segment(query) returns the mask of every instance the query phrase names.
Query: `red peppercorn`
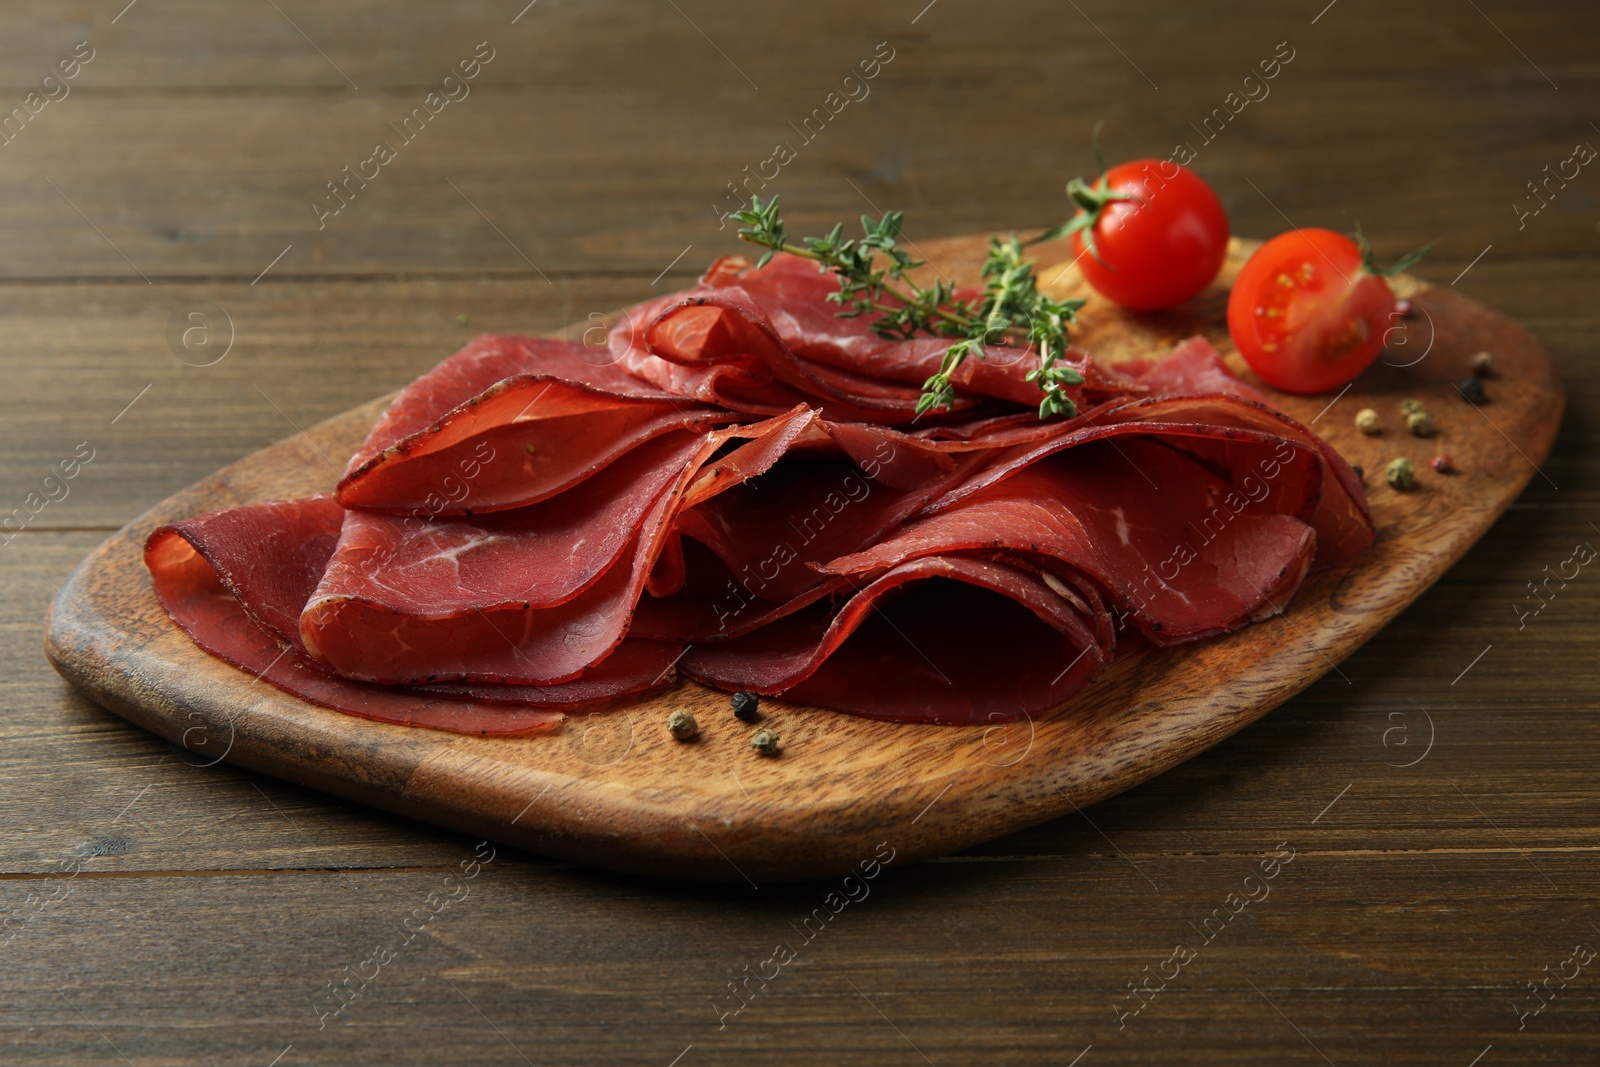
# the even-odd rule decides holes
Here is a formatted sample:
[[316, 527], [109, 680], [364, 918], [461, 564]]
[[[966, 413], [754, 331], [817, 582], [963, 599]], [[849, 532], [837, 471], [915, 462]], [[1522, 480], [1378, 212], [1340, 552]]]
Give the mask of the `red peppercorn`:
[[1433, 456], [1431, 463], [1434, 470], [1440, 473], [1454, 473], [1456, 469], [1450, 456], [1446, 454], [1441, 454]]

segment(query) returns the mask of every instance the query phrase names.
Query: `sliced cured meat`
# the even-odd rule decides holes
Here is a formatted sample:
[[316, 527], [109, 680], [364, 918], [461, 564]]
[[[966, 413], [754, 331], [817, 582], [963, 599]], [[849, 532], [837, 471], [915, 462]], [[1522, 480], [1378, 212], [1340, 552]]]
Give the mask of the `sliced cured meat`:
[[582, 358], [593, 350], [579, 343], [483, 337], [401, 392], [353, 458], [337, 490], [342, 505], [410, 514], [418, 518], [506, 509], [544, 500], [584, 480], [636, 446], [675, 430], [700, 431], [741, 418], [736, 414], [685, 402], [648, 386], [615, 367], [592, 367]]
[[[760, 413], [771, 413], [795, 402], [810, 402], [830, 418], [883, 423], [912, 422], [922, 389], [808, 361], [794, 353], [775, 332], [763, 309], [740, 287], [702, 289], [637, 309], [612, 332], [612, 344], [620, 362], [636, 375], [664, 389], [708, 403]], [[978, 401], [959, 397], [954, 408], [959, 413], [976, 407]]]
[[529, 707], [510, 708], [345, 681], [313, 664], [267, 620], [293, 620], [305, 594], [305, 577], [315, 578], [315, 562], [332, 551], [339, 510], [329, 497], [315, 500], [251, 506], [201, 517], [156, 530], [148, 540], [145, 555], [158, 597], [175, 622], [206, 651], [274, 686], [310, 702], [369, 719], [467, 733], [524, 733], [552, 728], [561, 718], [556, 712]]
[[1261, 393], [1243, 382], [1230, 372], [1217, 351], [1204, 337], [1196, 336], [1179, 343], [1166, 359], [1144, 366], [1135, 378], [1137, 384], [1155, 394], [1222, 394], [1241, 398], [1269, 411], [1293, 430], [1296, 438], [1317, 445], [1330, 475], [1316, 521], [1319, 537], [1318, 569], [1348, 563], [1372, 543], [1374, 530], [1363, 487], [1347, 460], [1329, 443], [1279, 411]]
[[[779, 253], [764, 267], [754, 268], [742, 257], [723, 257], [708, 271], [696, 296], [705, 296], [704, 290], [739, 290], [758, 308], [793, 359], [814, 367], [826, 367], [852, 376], [919, 389], [938, 370], [951, 341], [933, 337], [894, 340], [876, 334], [871, 316], [840, 317], [841, 306], [827, 299], [839, 291], [836, 277], [803, 257]], [[950, 380], [959, 394], [987, 397], [1038, 408], [1040, 388], [1024, 376], [1037, 366], [1038, 358], [1032, 347], [1006, 344], [980, 347], [953, 372]], [[1127, 395], [1132, 384], [1114, 371], [1094, 364], [1083, 353], [1069, 353], [1066, 360], [1084, 372], [1085, 384], [1066, 390], [1075, 402], [1087, 405], [1112, 395]], [[977, 288], [957, 290], [958, 299], [972, 299], [982, 294]]]
[[[1318, 533], [1317, 567], [1345, 564], [1372, 542], [1373, 526], [1360, 485], [1346, 462], [1325, 442], [1295, 420], [1263, 404], [1236, 396], [1213, 393], [1195, 396], [1154, 396], [1118, 403], [1108, 403], [1062, 425], [1062, 432], [1036, 443], [1025, 444], [1009, 450], [931, 505], [931, 509], [948, 507], [1048, 455], [1095, 441], [1137, 434], [1157, 436], [1228, 476], [1238, 480], [1236, 487], [1249, 494], [1242, 480], [1252, 472], [1268, 482], [1297, 483], [1315, 505], [1306, 517]], [[1309, 453], [1309, 462], [1249, 460], [1248, 454], [1257, 442], [1288, 441], [1291, 457]], [[1144, 479], [1145, 488], [1160, 492], [1162, 487]]]
[[213, 513], [158, 529], [147, 542], [146, 560], [163, 606], [196, 643], [220, 658], [310, 702], [366, 718], [468, 733], [516, 733], [547, 729], [560, 719], [550, 709], [597, 705], [660, 687], [669, 680], [682, 647], [679, 643], [627, 639], [605, 663], [568, 684], [550, 687], [441, 684], [423, 689], [373, 685], [341, 678], [311, 660], [298, 638], [298, 616], [334, 548], [342, 512], [330, 496], [246, 506]]
[[349, 470], [357, 470], [382, 451], [419, 432], [428, 429], [448, 413], [502, 381], [530, 374], [587, 386], [594, 391], [620, 398], [665, 401], [671, 397], [617, 368], [607, 349], [560, 339], [488, 335], [477, 338], [402, 389], [390, 403], [350, 461]]
[[957, 724], [999, 722], [1042, 714], [1061, 706], [1105, 669], [1105, 653], [1074, 599], [1062, 596], [1036, 573], [993, 560], [954, 556], [919, 559], [891, 569], [860, 589], [840, 609], [822, 601], [734, 640], [689, 648], [682, 663], [685, 673], [722, 688], [784, 694], [790, 699], [872, 718]]
[[[612, 563], [582, 581], [531, 574], [523, 561], [497, 575], [495, 566], [470, 563], [479, 589], [451, 589], [442, 601], [413, 587], [387, 589], [381, 576], [345, 575], [352, 583], [365, 581], [361, 598], [319, 589], [299, 618], [300, 636], [312, 656], [341, 676], [375, 682], [408, 684], [460, 681], [546, 686], [569, 683], [605, 660], [624, 638], [650, 572], [671, 535], [671, 521], [689, 499], [708, 499], [772, 462], [816, 421], [813, 412], [802, 407], [782, 417], [708, 432], [685, 452], [675, 452], [663, 459], [670, 484], [650, 502]], [[530, 561], [546, 551], [535, 547], [543, 522], [512, 518], [496, 531], [509, 540], [495, 548], [496, 559], [510, 560], [526, 549]], [[527, 597], [507, 596], [525, 580], [562, 593], [557, 603], [539, 605]], [[405, 547], [423, 552], [413, 563], [438, 576], [462, 560], [434, 560], [421, 542]], [[595, 560], [611, 554], [610, 547], [592, 554]], [[478, 544], [475, 533], [460, 540]]]
[[633, 543], [650, 509], [702, 449], [701, 437], [678, 430], [642, 444], [569, 491], [531, 506], [476, 515], [419, 520], [415, 517], [354, 510], [346, 514], [336, 547], [310, 599], [309, 610], [316, 613], [339, 601], [363, 601], [380, 607], [384, 612], [436, 618], [504, 608], [546, 608], [566, 603], [600, 579]]
[[[1053, 560], [1095, 579], [1153, 642], [1166, 645], [1232, 630], [1281, 607], [1303, 579], [1315, 548], [1315, 534], [1305, 520], [1315, 502], [1305, 479], [1265, 479], [1257, 469], [1239, 479], [1240, 488], [1164, 441], [1131, 435], [1117, 440], [1101, 439], [1042, 458], [911, 524], [867, 551], [833, 561], [822, 569], [829, 574], [868, 574], [920, 558], [954, 553], [1004, 550]], [[1284, 467], [1297, 446], [1282, 440], [1257, 444], [1258, 461]], [[1314, 455], [1301, 448], [1300, 464], [1313, 463]], [[1158, 490], [1142, 491], [1144, 478], [1154, 480]]]

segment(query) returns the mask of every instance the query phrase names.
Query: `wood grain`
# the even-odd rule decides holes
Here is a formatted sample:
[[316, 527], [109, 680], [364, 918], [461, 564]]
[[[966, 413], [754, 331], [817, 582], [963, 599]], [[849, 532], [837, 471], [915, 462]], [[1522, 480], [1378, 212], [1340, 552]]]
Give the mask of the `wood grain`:
[[[1586, 574], [1521, 631], [1511, 608], [1600, 521], [1598, 190], [1591, 166], [1521, 231], [1509, 204], [1592, 129], [1600, 8], [1583, 0], [1334, 4], [1202, 5], [1157, 0], [788, 6], [676, 0], [677, 9], [599, 0], [513, 1], [275, 0], [315, 47], [270, 5], [120, 0], [14, 0], [0, 9], [0, 83], [22, 91], [81, 38], [101, 49], [71, 94], [0, 155], [0, 488], [9, 509], [81, 439], [105, 446], [72, 491], [0, 552], [0, 912], [12, 916], [78, 846], [113, 835], [127, 851], [96, 856], [76, 890], [0, 951], [0, 1062], [171, 1065], [522, 1063], [557, 1064], [924, 1064], [1072, 1064], [1176, 1065], [1325, 1063], [1476, 1067], [1593, 1062], [1600, 1050], [1589, 971], [1520, 1031], [1510, 1002], [1583, 937], [1599, 890], [1600, 813], [1592, 773], [1600, 754], [1600, 586]], [[369, 950], [477, 840], [218, 763], [136, 729], [77, 694], [39, 652], [44, 611], [78, 560], [128, 518], [293, 429], [250, 385], [253, 380], [301, 427], [399, 387], [476, 329], [542, 331], [632, 298], [691, 241], [695, 247], [660, 285], [684, 284], [696, 259], [732, 249], [705, 201], [818, 99], [871, 39], [905, 45], [864, 106], [853, 106], [781, 178], [787, 213], [812, 228], [877, 207], [907, 208], [915, 239], [1059, 219], [1062, 181], [1091, 171], [1095, 121], [1113, 158], [1165, 154], [1280, 39], [1300, 50], [1292, 66], [1195, 163], [1223, 197], [1237, 232], [1266, 235], [1293, 223], [1367, 229], [1385, 259], [1442, 236], [1420, 273], [1503, 312], [1539, 337], [1567, 381], [1569, 408], [1544, 471], [1480, 542], [1370, 642], [1267, 717], [1164, 774], [1093, 807], [954, 855], [887, 873], [747, 1011], [719, 1031], [711, 1001], [834, 885], [684, 886], [607, 876], [505, 849], [470, 904], [444, 914], [348, 1016], [318, 1031], [309, 996]], [[417, 195], [377, 200], [319, 236], [302, 199], [372, 114], [408, 103], [457, 48], [491, 35], [502, 51], [466, 104], [392, 174]], [[1287, 838], [1301, 854], [1273, 891], [1124, 1031], [1109, 1004], [1225, 896], [1261, 853]], [[170, 310], [206, 298], [235, 312], [240, 348], [205, 371], [177, 364], [162, 336]], [[552, 288], [453, 196], [449, 175], [535, 260], [558, 251]], [[155, 280], [149, 287], [45, 181], [48, 177]], [[579, 248], [554, 207], [590, 220]], [[291, 240], [296, 249], [254, 287], [249, 282]], [[752, 91], [706, 38], [755, 77]], [[473, 116], [497, 94], [519, 105]], [[351, 91], [318, 47], [362, 86]]]
[[[1133, 786], [1232, 734], [1332, 668], [1426, 588], [1482, 534], [1534, 473], [1553, 441], [1563, 404], [1560, 384], [1545, 353], [1516, 325], [1457, 296], [1402, 279], [1431, 335], [1425, 355], [1403, 371], [1377, 367], [1341, 400], [1282, 397], [1283, 406], [1309, 424], [1343, 401], [1348, 408], [1317, 426], [1378, 478], [1384, 457], [1410, 453], [1421, 473], [1417, 492], [1373, 489], [1378, 544], [1353, 567], [1313, 577], [1286, 615], [1234, 635], [1157, 655], [1126, 656], [1064, 712], [1004, 728], [970, 729], [870, 722], [768, 699], [765, 719], [785, 740], [781, 759], [760, 759], [748, 750], [746, 730], [733, 725], [725, 694], [692, 684], [610, 711], [569, 719], [559, 738], [472, 738], [374, 724], [304, 704], [210, 658], [170, 623], [154, 598], [139, 555], [145, 536], [161, 522], [217, 508], [326, 490], [338, 474], [326, 457], [350, 454], [382, 407], [376, 401], [245, 459], [157, 506], [95, 552], [70, 581], [54, 608], [46, 645], [59, 670], [98, 701], [168, 739], [218, 758], [454, 828], [623, 871], [758, 882], [849, 873], [883, 842], [911, 859], [938, 855], [1053, 818]], [[1083, 311], [1080, 343], [1106, 361], [1148, 357], [1201, 330], [1225, 347], [1225, 287], [1252, 247], [1236, 243], [1220, 282], [1183, 309], [1134, 317], [1097, 297]], [[1491, 349], [1502, 367], [1491, 404], [1473, 408], [1453, 393], [1470, 354]], [[987, 238], [975, 237], [926, 245], [930, 264], [965, 284], [974, 280]], [[1396, 430], [1399, 400], [1421, 398], [1441, 422], [1440, 437], [1424, 442]], [[1063, 293], [1087, 292], [1061, 248], [1042, 248], [1040, 276]], [[664, 717], [685, 706], [706, 726], [701, 741], [685, 747], [666, 738]], [[1384, 438], [1362, 438], [1349, 424], [1350, 413], [1368, 403], [1390, 413]], [[1428, 455], [1447, 447], [1462, 473], [1444, 477], [1427, 470]]]

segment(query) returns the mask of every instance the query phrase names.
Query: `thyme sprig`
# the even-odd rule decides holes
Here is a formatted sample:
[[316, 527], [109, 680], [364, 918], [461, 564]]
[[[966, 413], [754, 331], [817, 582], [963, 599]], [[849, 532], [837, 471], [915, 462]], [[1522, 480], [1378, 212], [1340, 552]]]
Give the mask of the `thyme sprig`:
[[1039, 351], [1039, 365], [1024, 376], [1042, 390], [1039, 418], [1076, 415], [1076, 406], [1063, 389], [1084, 380], [1074, 367], [1059, 363], [1067, 348], [1067, 330], [1083, 300], [1058, 301], [1038, 292], [1031, 262], [1024, 257], [1026, 247], [1063, 235], [1063, 226], [1028, 239], [992, 237], [982, 271], [984, 293], [973, 299], [957, 299], [954, 283], [940, 279], [925, 288], [908, 279], [907, 273], [925, 264], [898, 245], [904, 212], [886, 212], [880, 220], [861, 216], [862, 237], [846, 238], [839, 223], [824, 237], [805, 237], [799, 245], [790, 240], [775, 196], [768, 202], [752, 196], [751, 207], [734, 216], [748, 228], [739, 230], [739, 238], [767, 249], [756, 266], [763, 266], [779, 251], [809, 259], [836, 276], [840, 288], [827, 298], [842, 307], [839, 317], [877, 316], [871, 327], [882, 337], [900, 339], [928, 336], [954, 339], [942, 358], [939, 370], [925, 381], [915, 413], [953, 406], [952, 374], [974, 351], [983, 359], [984, 346], [1023, 341]]

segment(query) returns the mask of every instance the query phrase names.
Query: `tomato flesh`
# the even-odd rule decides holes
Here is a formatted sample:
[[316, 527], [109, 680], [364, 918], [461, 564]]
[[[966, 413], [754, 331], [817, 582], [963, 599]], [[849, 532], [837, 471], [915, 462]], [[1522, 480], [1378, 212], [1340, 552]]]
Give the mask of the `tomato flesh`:
[[1108, 203], [1092, 229], [1096, 252], [1088, 252], [1082, 232], [1073, 236], [1078, 264], [1086, 280], [1097, 292], [1132, 310], [1152, 310], [1174, 306], [1199, 294], [1216, 276], [1226, 255], [1229, 233], [1226, 212], [1213, 190], [1200, 176], [1168, 160], [1136, 160], [1110, 168], [1105, 177], [1111, 192], [1134, 198]]
[[1239, 352], [1259, 377], [1274, 387], [1294, 393], [1319, 393], [1343, 386], [1367, 367], [1383, 348], [1395, 298], [1386, 280], [1366, 268], [1359, 246], [1343, 235], [1322, 228], [1285, 232], [1262, 246], [1241, 269], [1230, 294], [1227, 323]]

